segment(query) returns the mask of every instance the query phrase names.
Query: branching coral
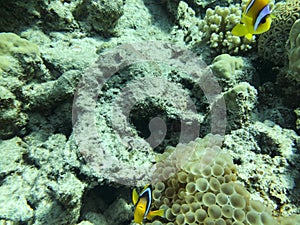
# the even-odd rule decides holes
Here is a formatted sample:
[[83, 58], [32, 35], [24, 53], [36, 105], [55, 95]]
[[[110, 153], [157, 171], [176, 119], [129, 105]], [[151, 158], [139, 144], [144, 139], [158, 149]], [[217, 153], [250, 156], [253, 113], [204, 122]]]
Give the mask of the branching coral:
[[217, 54], [224, 53], [236, 54], [240, 52], [244, 52], [251, 49], [253, 43], [244, 38], [238, 37], [231, 34], [231, 30], [235, 24], [239, 23], [241, 16], [242, 11], [240, 5], [231, 5], [228, 7], [222, 7], [218, 6], [213, 9], [208, 9], [204, 18], [201, 24], [202, 28], [205, 32], [204, 38], [210, 46]]
[[180, 0], [175, 16], [179, 26], [178, 28], [183, 32], [184, 41], [193, 47], [207, 43], [211, 49], [213, 54], [227, 53], [232, 54], [236, 54], [247, 51], [251, 49], [255, 41], [250, 41], [242, 37], [238, 37], [231, 34], [232, 29], [240, 20], [242, 12], [241, 6], [237, 4], [226, 7], [217, 6], [214, 8], [208, 8], [205, 17], [202, 19], [197, 17], [195, 11], [184, 2]]

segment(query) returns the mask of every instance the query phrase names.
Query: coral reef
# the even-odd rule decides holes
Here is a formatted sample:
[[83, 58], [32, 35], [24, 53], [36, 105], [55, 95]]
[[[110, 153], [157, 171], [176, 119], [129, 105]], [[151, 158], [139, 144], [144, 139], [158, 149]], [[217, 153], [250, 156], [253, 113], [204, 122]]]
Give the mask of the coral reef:
[[[1, 177], [3, 180], [0, 188], [1, 196], [0, 202], [7, 207], [1, 207], [1, 218], [8, 221], [21, 222], [31, 224], [60, 224], [71, 223], [77, 220], [79, 216], [79, 207], [80, 201], [85, 185], [78, 180], [71, 172], [64, 169], [66, 165], [65, 159], [71, 161], [71, 153], [62, 152], [67, 139], [62, 135], [54, 135], [43, 143], [39, 143], [39, 147], [31, 148], [32, 142], [37, 140], [27, 138], [26, 142], [18, 138], [15, 138], [1, 142], [1, 150], [4, 155], [1, 159]], [[69, 208], [63, 212], [62, 208]], [[55, 154], [51, 154], [54, 150]]]
[[222, 85], [223, 89], [223, 90], [227, 90], [230, 87], [232, 87], [238, 83], [236, 82], [243, 80], [247, 80], [243, 77], [244, 60], [240, 57], [234, 57], [228, 54], [221, 54], [214, 58], [214, 59], [210, 67], [214, 73], [214, 75], [218, 78], [218, 82]]
[[27, 85], [22, 88], [22, 96], [27, 105], [25, 106], [31, 109], [42, 108], [50, 108], [58, 103], [63, 102], [63, 101], [71, 98], [75, 91], [79, 78], [79, 72], [75, 70], [71, 70], [61, 75], [57, 80], [40, 83], [31, 83]]
[[204, 30], [204, 40], [206, 40], [211, 48], [212, 48], [215, 54], [220, 54], [224, 53], [235, 54], [239, 53], [246, 52], [252, 48], [253, 43], [244, 38], [233, 36], [231, 33], [232, 28], [240, 21], [241, 15], [241, 7], [238, 5], [231, 5], [228, 7], [221, 7], [217, 6], [213, 9], [209, 8], [206, 12], [203, 22], [200, 26], [200, 30]]
[[289, 64], [289, 69], [291, 73], [292, 78], [297, 82], [300, 83], [300, 19], [299, 19], [297, 20], [296, 20], [291, 29], [289, 39], [289, 48], [288, 52]]
[[20, 135], [24, 134], [24, 128], [27, 123], [28, 115], [24, 112], [22, 100], [20, 94], [20, 90], [22, 86], [34, 80], [41, 80], [43, 76], [47, 76], [48, 72], [44, 65], [39, 51], [37, 45], [30, 42], [12, 33], [0, 33], [0, 88], [1, 96], [0, 94], [1, 107], [0, 120], [2, 125], [0, 129], [0, 138], [6, 138], [11, 137], [16, 134]]
[[203, 48], [204, 44], [202, 43], [207, 43], [211, 50], [214, 55], [225, 53], [232, 54], [236, 54], [249, 51], [252, 47], [255, 41], [248, 41], [247, 39], [231, 35], [232, 28], [240, 21], [242, 11], [240, 5], [231, 5], [227, 7], [216, 6], [214, 9], [208, 8], [205, 15], [203, 19], [195, 16], [195, 11], [184, 2], [180, 1], [176, 10], [175, 15], [178, 25], [179, 30], [174, 31], [179, 37], [183, 36], [184, 41], [194, 48]]
[[[61, 0], [17, 1], [1, 0], [0, 5], [0, 116], [0, 224], [13, 225], [69, 224], [94, 225], [117, 225], [132, 224], [133, 212], [130, 197], [133, 186], [141, 187], [148, 183], [153, 185], [153, 209], [166, 208], [166, 217], [144, 222], [150, 224], [183, 224], [248, 225], [252, 224], [299, 225], [300, 118], [299, 107], [299, 0], [276, 3], [273, 22], [270, 31], [261, 35], [258, 42], [259, 54], [250, 50], [256, 47], [256, 41], [232, 36], [230, 32], [233, 26], [240, 21], [241, 10], [247, 1], [227, 0], [216, 1], [182, 0], [116, 0]], [[266, 60], [275, 61], [270, 65]]]
[[296, 121], [296, 128], [299, 132], [300, 130], [300, 108], [296, 108], [298, 109], [295, 109], [295, 113], [297, 118]]
[[[288, 218], [281, 218], [277, 219], [272, 216], [271, 209], [267, 207], [260, 201], [251, 199], [250, 194], [243, 185], [237, 181], [236, 168], [231, 158], [223, 152], [207, 161], [207, 154], [219, 146], [213, 146], [212, 142], [215, 138], [218, 143], [218, 137], [208, 136], [201, 139], [197, 139], [184, 146], [180, 145], [168, 151], [171, 156], [174, 161], [173, 152], [177, 152], [177, 161], [182, 163], [172, 165], [181, 169], [164, 181], [159, 181], [153, 184], [154, 188], [153, 193], [154, 207], [159, 208], [163, 208], [166, 210], [165, 215], [166, 222], [162, 219], [156, 219], [156, 221], [145, 223], [148, 224], [173, 224], [177, 225], [182, 224], [256, 224], [271, 225], [278, 224], [278, 220], [281, 224], [287, 224], [292, 221], [294, 225], [299, 218], [299, 216]], [[169, 166], [161, 168], [161, 173], [170, 173]], [[185, 162], [181, 161], [181, 157], [189, 156]], [[203, 165], [203, 157], [207, 163]], [[166, 159], [161, 163], [166, 165]], [[195, 170], [196, 167], [201, 170]], [[202, 152], [206, 149], [205, 153]]]
[[243, 124], [247, 125], [250, 123], [251, 113], [254, 108], [257, 101], [257, 90], [247, 82], [241, 82], [235, 86], [231, 89], [224, 93], [224, 98], [226, 103], [226, 107], [228, 114], [228, 126], [230, 130], [238, 128], [240, 128]]
[[110, 36], [110, 34], [117, 20], [123, 15], [124, 5], [123, 0], [109, 1], [85, 0], [84, 0], [74, 9], [74, 16], [79, 22], [84, 21], [84, 23], [80, 26], [90, 31], [101, 32], [105, 37]]
[[0, 91], [1, 95], [0, 100], [0, 121], [1, 125], [0, 132], [0, 138], [6, 138], [13, 137], [16, 133], [21, 134], [24, 132], [24, 128], [27, 123], [28, 117], [27, 113], [22, 112], [21, 102], [17, 100], [15, 95], [6, 88], [2, 86], [0, 86]]
[[215, 75], [224, 79], [229, 80], [230, 80], [231, 78], [232, 82], [236, 80], [235, 76], [235, 72], [243, 67], [243, 60], [239, 57], [235, 57], [231, 56], [228, 54], [222, 54], [214, 58], [211, 67], [214, 72]]
[[[192, 93], [185, 85], [195, 85], [195, 92], [198, 84], [197, 76], [193, 76], [165, 66], [144, 62], [140, 54], [135, 54], [145, 47], [137, 44], [129, 48], [119, 50], [123, 53], [118, 53], [117, 62], [113, 55], [106, 61], [100, 59], [94, 68], [105, 68], [104, 71], [123, 70], [119, 66], [124, 64], [119, 62], [125, 59], [125, 63], [135, 60], [140, 60], [139, 64], [130, 66], [130, 71], [124, 70], [119, 74], [112, 76], [110, 85], [105, 87], [105, 91], [97, 98], [95, 110], [94, 103], [86, 104], [85, 95], [90, 96], [94, 90], [87, 85], [89, 80], [99, 80], [108, 75], [101, 73], [86, 73], [84, 77], [89, 79], [84, 81], [75, 103], [74, 114], [78, 115], [75, 121], [74, 130], [74, 140], [78, 143], [81, 153], [91, 167], [98, 175], [100, 180], [105, 179], [112, 181], [116, 179], [120, 182], [135, 185], [131, 182], [146, 183], [151, 177], [152, 164], [156, 152], [163, 151], [166, 145], [173, 145], [180, 141], [184, 143], [194, 139], [198, 136], [199, 130], [198, 126], [207, 111], [202, 105], [197, 106], [203, 111], [203, 115], [196, 113], [195, 107], [197, 107], [190, 99], [190, 94], [195, 96], [199, 103], [204, 96], [203, 92]], [[157, 44], [160, 54], [154, 54], [150, 51], [146, 53], [145, 58], [156, 57], [160, 59], [163, 54], [166, 63], [170, 63], [173, 59], [168, 46]], [[118, 165], [115, 169], [115, 173], [103, 173], [104, 168], [100, 167], [98, 162], [103, 160], [108, 161], [119, 161], [111, 165]], [[96, 110], [98, 114], [95, 124], [92, 120], [88, 127], [82, 118], [90, 117], [76, 112], [92, 112]], [[201, 67], [201, 62], [197, 64], [192, 64], [189, 68], [200, 74], [200, 78], [206, 76], [206, 69]], [[155, 129], [159, 129], [160, 137], [153, 138], [154, 132], [145, 128], [146, 124], [153, 122]], [[100, 142], [93, 147], [93, 142], [86, 143], [88, 133], [93, 138], [96, 132], [100, 134], [101, 138], [94, 138]], [[165, 131], [181, 125], [182, 130], [166, 133]], [[219, 91], [214, 87], [210, 89], [207, 84], [207, 96], [212, 91]], [[136, 172], [133, 179], [129, 173], [134, 167]], [[158, 122], [154, 121], [156, 117], [161, 118]], [[173, 52], [179, 51], [173, 47]], [[179, 100], [174, 104], [173, 99]], [[161, 146], [159, 140], [163, 140]], [[101, 151], [106, 153], [102, 156]], [[153, 43], [152, 52], [155, 47]], [[134, 58], [129, 60], [128, 56]], [[208, 82], [202, 80], [203, 84]], [[160, 123], [165, 124], [163, 128]], [[125, 52], [129, 50], [129, 54]], [[120, 165], [123, 165], [121, 170]]]
[[9, 87], [14, 85], [9, 84], [10, 82], [5, 83], [5, 77], [7, 80], [9, 76], [15, 77], [20, 80], [29, 82], [34, 79], [41, 79], [42, 75], [47, 73], [47, 71], [43, 64], [39, 50], [37, 45], [32, 43], [25, 39], [21, 38], [17, 35], [13, 33], [0, 33], [0, 56], [1, 60], [0, 67], [1, 76], [4, 78], [1, 82], [1, 86]]
[[294, 131], [287, 129], [283, 129], [270, 121], [265, 121], [264, 123], [256, 122], [245, 129], [240, 129], [232, 132], [231, 135], [226, 135], [224, 142], [224, 150], [232, 155], [237, 164], [238, 176], [247, 186], [253, 197], [257, 199], [263, 200], [273, 209], [278, 208], [285, 216], [294, 213], [299, 213], [296, 205], [300, 194], [298, 188], [299, 166], [299, 137]]
[[300, 10], [299, 6], [300, 4], [299, 0], [289, 0], [285, 2], [280, 2], [276, 3], [273, 12], [274, 17], [272, 20], [272, 25], [269, 31], [265, 32], [266, 33], [261, 34], [258, 40], [258, 54], [265, 60], [270, 61], [276, 65], [282, 66], [287, 64], [287, 53], [285, 48], [286, 42], [292, 26], [296, 20], [300, 18]]
[[222, 95], [224, 98], [226, 103], [227, 117], [227, 128], [231, 130], [239, 128], [243, 125], [249, 124], [251, 121], [252, 111], [256, 105], [257, 101], [257, 90], [251, 85], [248, 82], [253, 80], [254, 69], [250, 66], [248, 61], [244, 58], [231, 56], [227, 54], [221, 54], [215, 58], [210, 66], [214, 74], [217, 78], [219, 83], [222, 87]]
[[110, 36], [117, 20], [122, 16], [124, 5], [122, 0], [114, 1], [99, 1], [95, 0], [73, 1], [47, 1], [43, 0], [38, 2], [34, 1], [29, 1], [25, 3], [21, 1], [2, 1], [0, 4], [0, 11], [3, 16], [0, 22], [0, 27], [1, 31], [12, 32], [13, 30], [22, 30], [20, 26], [31, 26], [38, 25], [45, 31], [68, 31], [85, 30], [89, 32], [100, 32], [106, 37]]

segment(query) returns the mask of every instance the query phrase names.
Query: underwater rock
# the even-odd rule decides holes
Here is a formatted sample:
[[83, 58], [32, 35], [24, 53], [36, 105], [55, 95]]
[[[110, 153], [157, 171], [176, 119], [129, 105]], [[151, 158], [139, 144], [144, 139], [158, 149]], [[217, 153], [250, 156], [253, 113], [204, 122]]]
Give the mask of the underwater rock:
[[[116, 55], [106, 52], [100, 57], [98, 62], [84, 75], [75, 97], [73, 110], [74, 120], [73, 135], [74, 141], [79, 146], [78, 150], [91, 170], [92, 175], [96, 173], [99, 180], [106, 180], [127, 185], [134, 185], [147, 182], [151, 177], [154, 167], [154, 156], [164, 150], [166, 145], [175, 145], [179, 142], [185, 143], [196, 138], [199, 134], [200, 125], [206, 114], [212, 114], [208, 106], [216, 100], [217, 93], [221, 91], [215, 79], [211, 76], [211, 72], [203, 62], [197, 57], [193, 58], [189, 53], [176, 46], [160, 43], [153, 43], [150, 50], [144, 44], [128, 45], [121, 45]], [[214, 119], [218, 119], [206, 127], [217, 132], [224, 132], [224, 100], [214, 104], [219, 105], [221, 113], [217, 112]], [[193, 70], [186, 73], [173, 68], [169, 64], [173, 64], [185, 71]], [[126, 64], [130, 63], [135, 60], [139, 62], [124, 69]], [[162, 59], [166, 60], [166, 66], [155, 62]], [[133, 178], [129, 171], [136, 170]], [[156, 58], [149, 62], [150, 57]]]
[[71, 31], [79, 27], [78, 23], [74, 18], [72, 12], [79, 2], [80, 1], [57, 1], [53, 0], [49, 1], [45, 0], [38, 1], [29, 1], [25, 2], [16, 0], [18, 1], [1, 1], [0, 6], [0, 12], [2, 16], [0, 20], [0, 28], [2, 31], [13, 32], [19, 32], [23, 30], [22, 27], [28, 27], [37, 25], [45, 31]]
[[80, 25], [90, 31], [100, 32], [103, 36], [108, 37], [113, 31], [113, 29], [118, 19], [123, 15], [124, 5], [123, 0], [108, 1], [90, 0], [83, 0], [76, 8], [74, 11], [74, 15], [77, 20], [85, 22]]
[[[31, 110], [39, 108], [44, 110], [47, 109], [52, 109], [58, 106], [58, 104], [63, 104], [64, 101], [70, 101], [74, 93], [81, 75], [86, 68], [97, 59], [97, 48], [102, 45], [93, 38], [83, 38], [75, 37], [58, 33], [52, 33], [51, 38], [41, 31], [32, 29], [28, 29], [26, 32], [22, 32], [22, 35], [38, 44], [40, 51], [43, 56], [44, 63], [49, 69], [51, 76], [48, 76], [47, 79], [39, 80], [33, 80], [33, 82], [27, 83], [18, 90], [23, 101], [26, 106], [26, 110]], [[62, 51], [58, 51], [58, 49], [65, 49]]]
[[[275, 95], [267, 95], [269, 91], [264, 91], [264, 99], [257, 95], [262, 85], [253, 82], [253, 72], [258, 68], [250, 63], [256, 53], [243, 55], [256, 44], [230, 34], [231, 29], [240, 19], [241, 7], [236, 0], [205, 1], [195, 0], [154, 1], [150, 0], [103, 1], [97, 0], [63, 0], [15, 1], [1, 0], [0, 5], [0, 30], [14, 32], [18, 34], [0, 33], [0, 125], [1, 138], [0, 143], [0, 206], [0, 223], [9, 225], [74, 224], [88, 225], [129, 224], [132, 217], [129, 189], [133, 186], [142, 186], [155, 180], [148, 180], [148, 169], [173, 150], [179, 141], [183, 123], [188, 127], [194, 120], [201, 125], [200, 129], [186, 129], [193, 134], [189, 138], [202, 137], [211, 131], [211, 123], [207, 122], [213, 106], [200, 86], [201, 82], [188, 72], [160, 63], [169, 56], [153, 50], [154, 45], [148, 40], [179, 44], [196, 52], [198, 57], [209, 63], [216, 56], [212, 66], [221, 87], [208, 86], [215, 91], [211, 95], [226, 98], [228, 128], [224, 144], [218, 139], [209, 140], [199, 138], [192, 144], [182, 144], [178, 146], [180, 162], [175, 161], [177, 166], [187, 158], [182, 155], [197, 146], [198, 150], [215, 150], [222, 153], [211, 169], [213, 178], [208, 180], [209, 169], [200, 175], [197, 169], [200, 154], [192, 155], [193, 160], [182, 169], [189, 170], [191, 174], [179, 173], [177, 179], [169, 178], [171, 172], [168, 168], [159, 175], [170, 180], [162, 185], [162, 181], [153, 184], [154, 208], [160, 204], [171, 205], [170, 201], [179, 196], [185, 216], [174, 217], [178, 209], [178, 198], [174, 207], [168, 209], [165, 219], [153, 221], [152, 225], [171, 224], [185, 220], [191, 224], [204, 215], [203, 210], [195, 210], [203, 196], [196, 193], [193, 178], [204, 175], [198, 182], [198, 190], [208, 183], [212, 194], [218, 191], [219, 182], [240, 182], [235, 195], [245, 195], [249, 208], [248, 196], [263, 202], [265, 206], [258, 204], [260, 209], [270, 208], [281, 224], [298, 223], [299, 216], [281, 217], [300, 212], [299, 205], [299, 134], [282, 127], [299, 124], [299, 117], [285, 113], [299, 110], [297, 85], [291, 88], [293, 75], [285, 73], [280, 82], [272, 83]], [[123, 52], [107, 60], [103, 57], [98, 60], [107, 62], [103, 68], [114, 72], [101, 88], [91, 87], [89, 94], [95, 97], [94, 114], [90, 117], [78, 117], [86, 125], [80, 137], [81, 141], [93, 137], [87, 145], [79, 149], [76, 133], [72, 131], [72, 112], [75, 131], [75, 120], [83, 111], [72, 111], [72, 99], [78, 81], [85, 70], [102, 54], [125, 43], [135, 43], [142, 40], [147, 48], [146, 54], [157, 56], [154, 61], [134, 64], [117, 71]], [[274, 33], [261, 34], [275, 39], [274, 44], [263, 43], [269, 52], [268, 59], [274, 59], [272, 52], [277, 49], [282, 52], [282, 32], [288, 38], [286, 31], [276, 31], [280, 24], [274, 23]], [[282, 17], [277, 18], [284, 23], [284, 27], [299, 16], [299, 3], [292, 11], [284, 9]], [[99, 152], [93, 146], [102, 145], [107, 157], [100, 160], [94, 160]], [[219, 207], [206, 207], [205, 215], [219, 216]], [[189, 68], [202, 64], [183, 57], [180, 61]], [[270, 105], [270, 111], [256, 111], [256, 103]], [[175, 58], [182, 53], [175, 48], [167, 52]], [[282, 102], [294, 103], [292, 108], [281, 110]], [[263, 113], [270, 114], [271, 121], [261, 122]], [[258, 66], [265, 71], [272, 71], [268, 64], [262, 63]], [[268, 210], [263, 215], [274, 225]], [[218, 54], [223, 52], [244, 57], [242, 58]], [[88, 98], [81, 102], [85, 107], [91, 104]], [[240, 220], [245, 219], [243, 212], [237, 210]], [[97, 186], [104, 187], [109, 191], [98, 191]], [[290, 55], [297, 56], [298, 48], [294, 49]], [[241, 196], [235, 203], [246, 203]], [[299, 62], [298, 57], [292, 57], [291, 62]], [[88, 123], [93, 118], [96, 129]], [[183, 189], [180, 182], [190, 183]], [[216, 222], [224, 224], [224, 219], [218, 218]], [[283, 89], [291, 94], [287, 97], [283, 94]], [[275, 114], [280, 111], [280, 119], [276, 119]], [[289, 68], [298, 70], [296, 63]], [[86, 197], [92, 188], [93, 196]], [[290, 39], [297, 45], [297, 39]], [[205, 157], [203, 165], [208, 165]], [[87, 81], [96, 81], [93, 77]], [[199, 144], [199, 139], [206, 143]], [[206, 197], [205, 204], [210, 204]]]
[[[13, 33], [0, 33], [0, 73], [1, 77], [6, 78], [10, 76], [15, 77], [22, 81], [26, 83], [35, 80], [39, 80], [43, 79], [43, 77], [48, 75], [48, 71], [44, 65], [37, 45], [32, 43], [29, 41]], [[2, 83], [3, 86], [10, 86], [8, 79], [8, 84]]]
[[225, 100], [227, 113], [227, 126], [229, 130], [241, 128], [244, 125], [250, 124], [250, 120], [252, 115], [252, 111], [257, 103], [257, 90], [247, 82], [241, 82], [236, 85], [232, 88], [227, 91], [223, 94]]
[[232, 56], [228, 54], [221, 54], [214, 58], [214, 59], [210, 67], [217, 78], [219, 83], [221, 86], [223, 91], [227, 91], [227, 90], [240, 82], [245, 82], [247, 81], [252, 83], [254, 76], [254, 69], [247, 59], [245, 58], [240, 57]]
[[33, 220], [34, 216], [34, 210], [28, 202], [27, 199], [28, 194], [31, 190], [31, 186], [24, 180], [22, 176], [16, 174], [6, 178], [3, 182], [0, 187], [0, 203], [2, 207], [0, 207], [0, 215], [1, 219], [4, 219], [12, 221], [19, 222], [27, 223]]
[[[8, 221], [21, 222], [25, 223], [31, 221], [34, 216], [34, 210], [32, 206], [28, 203], [27, 198], [29, 192], [30, 194], [31, 187], [31, 183], [28, 181], [35, 176], [36, 172], [34, 169], [27, 168], [24, 164], [24, 157], [28, 152], [27, 145], [18, 137], [7, 140], [0, 141], [0, 147], [2, 155], [0, 159], [0, 178], [1, 182], [0, 191], [0, 205], [3, 207], [0, 207], [0, 218]], [[28, 176], [29, 170], [32, 175]]]
[[[83, 220], [85, 221], [82, 221], [76, 225], [94, 225], [94, 223], [92, 223], [89, 221]], [[105, 224], [102, 220], [101, 223], [98, 224], [102, 224], [105, 225]]]
[[0, 146], [2, 157], [1, 155], [0, 162], [0, 179], [1, 179], [15, 172], [21, 171], [22, 170], [22, 166], [20, 164], [21, 160], [22, 162], [23, 155], [28, 154], [27, 146], [26, 145], [20, 138], [16, 137], [11, 139], [7, 140], [0, 141]]
[[0, 129], [1, 130], [0, 138], [6, 138], [17, 134], [24, 135], [24, 128], [26, 125], [28, 116], [24, 108], [25, 105], [22, 98], [21, 87], [33, 81], [41, 81], [47, 78], [49, 74], [49, 72], [43, 63], [40, 52], [37, 45], [12, 33], [0, 33], [0, 62], [1, 108], [1, 117], [0, 119], [3, 124]]
[[173, 13], [178, 24], [178, 29], [174, 30], [176, 36], [182, 37], [184, 42], [188, 43], [192, 46], [202, 41], [204, 34], [202, 30], [199, 27], [200, 20], [195, 16], [195, 12], [187, 3], [183, 1], [179, 1], [179, 3], [177, 3], [176, 8], [173, 8], [174, 2], [175, 1], [168, 1], [168, 4], [170, 12], [175, 11]]
[[[61, 208], [69, 209], [67, 213], [63, 213], [64, 219], [61, 214], [60, 216], [64, 221], [68, 221], [68, 223], [73, 224], [78, 221], [80, 214], [82, 203], [81, 199], [82, 199], [83, 192], [87, 184], [82, 183], [73, 173], [69, 172], [65, 172], [63, 175], [54, 180], [50, 180], [46, 187], [51, 191], [54, 196], [55, 200]], [[40, 222], [47, 223], [44, 218], [40, 217]]]
[[112, 224], [107, 222], [106, 217], [104, 217], [104, 215], [97, 213], [93, 212], [89, 212], [83, 215], [84, 221], [78, 224], [83, 225], [96, 225], [100, 224], [103, 225], [107, 225]]
[[6, 0], [0, 2], [0, 12], [1, 16], [0, 21], [0, 30], [6, 32], [15, 32], [21, 30], [24, 26], [28, 26], [32, 24], [33, 20], [35, 22], [38, 20], [39, 14], [34, 8], [34, 2], [36, 1], [26, 1], [28, 2], [20, 1], [6, 1]]
[[298, 109], [294, 109], [296, 110], [294, 111], [296, 115], [296, 130], [297, 128], [299, 134], [300, 130], [300, 108], [296, 108]]
[[24, 128], [26, 125], [28, 120], [28, 116], [26, 113], [22, 112], [22, 106], [21, 102], [17, 100], [15, 95], [6, 88], [2, 86], [0, 86], [0, 125], [1, 123], [0, 132], [0, 138], [2, 139], [6, 139], [12, 137], [17, 134], [22, 135], [22, 132], [24, 135]]
[[86, 184], [78, 179], [72, 168], [78, 161], [76, 154], [65, 147], [66, 143], [66, 137], [63, 135], [58, 134], [50, 136], [47, 140], [40, 140], [38, 136], [28, 136], [24, 139], [29, 146], [29, 151], [26, 157], [28, 167], [32, 167], [36, 169], [35, 177], [28, 179], [30, 182], [30, 192], [27, 192], [26, 200], [34, 207], [35, 216], [33, 224], [75, 224], [78, 220], [82, 204], [81, 200]]
[[110, 224], [117, 224], [121, 225], [122, 223], [122, 221], [130, 221], [132, 218], [132, 209], [131, 204], [128, 204], [124, 199], [120, 198], [119, 198], [113, 202], [107, 209], [103, 214], [106, 219], [107, 219], [109, 225]]
[[70, 70], [77, 70], [82, 71], [86, 69], [92, 63], [98, 58], [97, 52], [99, 48], [103, 45], [103, 41], [99, 40], [95, 38], [87, 37], [80, 33], [66, 33], [52, 32], [50, 36], [40, 30], [32, 29], [27, 29], [26, 31], [22, 32], [22, 36], [35, 43], [39, 46], [39, 49], [43, 57], [44, 62], [51, 73], [51, 77], [44, 81], [55, 80], [64, 73]]
[[239, 174], [239, 178], [243, 180], [249, 187], [248, 189], [256, 199], [264, 199], [271, 208], [281, 208], [284, 216], [294, 213], [299, 213], [299, 209], [297, 209], [297, 200], [299, 197], [298, 181], [300, 165], [300, 156], [299, 147], [300, 137], [292, 130], [284, 129], [270, 121], [265, 121], [264, 123], [256, 122], [248, 127], [232, 131], [230, 135], [226, 135], [225, 137], [223, 150], [232, 155], [236, 164]]
[[79, 26], [78, 21], [76, 21], [73, 15], [73, 11], [78, 5], [80, 1], [45, 1], [45, 0], [37, 3], [36, 2], [34, 7], [37, 13], [43, 27], [44, 32], [45, 31], [72, 31], [79, 28]]
[[70, 70], [60, 76], [57, 80], [44, 82], [45, 83], [31, 83], [26, 85], [22, 88], [22, 92], [23, 98], [26, 103], [26, 107], [30, 109], [43, 108], [52, 108], [53, 106], [57, 106], [57, 104], [62, 102], [71, 98], [75, 91], [80, 75], [80, 71]]

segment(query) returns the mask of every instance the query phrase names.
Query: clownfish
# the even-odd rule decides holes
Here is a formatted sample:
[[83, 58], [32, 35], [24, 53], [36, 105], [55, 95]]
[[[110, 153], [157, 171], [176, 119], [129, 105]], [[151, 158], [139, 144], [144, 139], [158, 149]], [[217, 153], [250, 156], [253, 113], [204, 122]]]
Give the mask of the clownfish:
[[142, 223], [145, 218], [149, 220], [151, 220], [156, 216], [164, 217], [164, 209], [153, 211], [150, 210], [152, 199], [152, 192], [151, 185], [147, 184], [144, 188], [140, 194], [139, 196], [135, 188], [132, 193], [132, 201], [134, 205], [134, 221], [135, 223], [142, 224]]
[[242, 15], [241, 22], [235, 26], [231, 32], [233, 35], [238, 36], [244, 36], [249, 40], [251, 40], [253, 34], [260, 34], [265, 32], [269, 30], [270, 28], [272, 19], [271, 16], [270, 0], [249, 0]]

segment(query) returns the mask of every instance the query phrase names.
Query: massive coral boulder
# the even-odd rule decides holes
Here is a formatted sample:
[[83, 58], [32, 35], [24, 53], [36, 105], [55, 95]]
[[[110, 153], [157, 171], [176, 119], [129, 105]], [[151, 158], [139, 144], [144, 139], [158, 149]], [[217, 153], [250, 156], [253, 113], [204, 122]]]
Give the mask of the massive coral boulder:
[[258, 40], [258, 54], [265, 60], [270, 61], [276, 65], [282, 66], [286, 65], [287, 61], [287, 52], [285, 48], [285, 45], [288, 39], [288, 35], [287, 35], [290, 31], [295, 21], [300, 18], [300, 0], [288, 0], [284, 2], [279, 2], [275, 4], [273, 12], [274, 17], [272, 20], [272, 24], [269, 31], [265, 32], [266, 33], [261, 34]]
[[0, 99], [1, 103], [0, 114], [0, 120], [1, 124], [0, 131], [0, 138], [7, 138], [17, 134], [25, 133], [23, 129], [27, 122], [27, 115], [24, 110], [24, 105], [22, 104], [21, 89], [23, 85], [34, 80], [42, 80], [48, 76], [48, 72], [44, 65], [37, 45], [32, 43], [27, 40], [22, 38], [15, 34], [11, 33], [0, 33]]

